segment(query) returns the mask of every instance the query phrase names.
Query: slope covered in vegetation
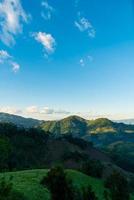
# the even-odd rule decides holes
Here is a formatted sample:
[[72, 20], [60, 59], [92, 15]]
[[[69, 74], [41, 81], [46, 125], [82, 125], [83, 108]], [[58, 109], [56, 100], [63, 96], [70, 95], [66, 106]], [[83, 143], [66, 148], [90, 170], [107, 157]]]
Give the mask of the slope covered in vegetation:
[[[47, 174], [48, 170], [42, 169], [37, 169], [39, 170], [35, 170], [21, 171], [15, 172], [1, 173], [0, 176], [0, 180], [3, 176], [7, 179], [12, 176], [12, 180], [13, 186], [14, 189], [21, 193], [23, 193], [27, 200], [50, 200], [50, 194], [47, 188], [44, 188], [40, 183], [40, 182], [45, 175]], [[103, 193], [105, 188], [104, 187], [103, 181], [100, 180], [95, 178], [90, 177], [80, 172], [72, 170], [67, 170], [67, 174], [69, 178], [71, 178], [73, 184], [78, 190], [82, 190], [83, 187], [87, 187], [90, 185], [92, 186], [93, 190], [96, 194], [99, 200], [103, 200]], [[131, 200], [134, 200], [134, 198], [132, 195]]]

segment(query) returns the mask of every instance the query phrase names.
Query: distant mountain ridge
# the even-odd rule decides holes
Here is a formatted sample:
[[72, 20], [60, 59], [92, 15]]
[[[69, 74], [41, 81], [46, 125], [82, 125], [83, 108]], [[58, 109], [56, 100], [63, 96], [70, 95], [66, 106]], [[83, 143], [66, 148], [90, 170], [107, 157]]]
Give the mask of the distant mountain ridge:
[[121, 123], [114, 122], [106, 118], [101, 118], [94, 120], [87, 120], [77, 116], [72, 116], [68, 117], [58, 121], [47, 121], [43, 122], [40, 124], [40, 128], [48, 132], [50, 132], [56, 135], [59, 134], [73, 134], [73, 136], [84, 137], [86, 137], [90, 135], [104, 134], [109, 133], [109, 134], [128, 133], [134, 133], [134, 125], [129, 125]]
[[121, 122], [114, 122], [106, 118], [100, 118], [93, 120], [87, 120], [78, 116], [70, 116], [66, 118], [59, 120], [50, 121], [46, 121], [29, 118], [22, 117], [17, 115], [14, 115], [6, 113], [0, 113], [0, 122], [3, 122], [12, 123], [18, 126], [19, 127], [30, 128], [37, 127], [47, 132], [49, 132], [55, 135], [72, 134], [75, 136], [82, 137], [86, 137], [90, 135], [104, 134], [109, 133], [109, 134], [126, 133], [134, 133], [134, 125], [130, 124], [125, 124]]
[[2, 113], [1, 111], [0, 116], [0, 122], [12, 123], [18, 126], [19, 127], [30, 128], [34, 127], [39, 126], [39, 125], [42, 121], [35, 119], [30, 118], [26, 118], [16, 115], [6, 113]]
[[117, 122], [121, 123], [130, 124], [134, 125], [134, 119], [124, 119], [120, 120], [116, 120], [115, 122]]

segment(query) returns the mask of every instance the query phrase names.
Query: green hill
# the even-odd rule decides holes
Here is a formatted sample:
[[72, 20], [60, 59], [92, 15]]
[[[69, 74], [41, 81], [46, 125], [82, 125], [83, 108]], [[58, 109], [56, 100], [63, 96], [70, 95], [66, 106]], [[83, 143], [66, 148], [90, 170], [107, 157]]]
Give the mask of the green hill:
[[48, 131], [54, 134], [55, 135], [64, 134], [68, 134], [69, 132], [69, 134], [73, 133], [74, 136], [78, 136], [80, 135], [82, 136], [87, 130], [87, 125], [86, 120], [77, 116], [70, 116], [70, 117], [63, 119], [59, 121], [49, 121], [43, 122], [40, 126], [43, 130]]
[[[24, 194], [24, 195], [27, 199], [28, 200], [50, 200], [50, 194], [47, 188], [44, 188], [40, 183], [40, 182], [45, 175], [47, 174], [48, 170], [42, 169], [37, 169], [39, 170], [34, 170], [22, 171], [14, 172], [2, 173], [0, 174], [0, 178], [4, 177], [3, 176], [7, 179], [12, 176], [13, 180], [12, 179], [14, 189]], [[86, 187], [90, 184], [92, 186], [93, 190], [96, 194], [98, 196], [99, 200], [103, 200], [103, 196], [104, 188], [103, 183], [102, 181], [88, 176], [81, 173], [77, 171], [71, 170], [67, 170], [67, 175], [72, 179], [74, 186], [80, 190], [84, 187]], [[134, 200], [134, 197], [132, 197], [131, 200]]]
[[[41, 179], [46, 175], [48, 170], [40, 169], [42, 170], [30, 170], [26, 171], [12, 172], [1, 174], [0, 175], [1, 178], [4, 175], [7, 179], [11, 176], [13, 177], [13, 181], [14, 189], [18, 190], [18, 191], [23, 193], [28, 199], [29, 200], [48, 200], [50, 199], [50, 195], [48, 190], [43, 188], [41, 184], [40, 183]], [[100, 198], [100, 200], [102, 199], [103, 190], [104, 190], [102, 182], [96, 179], [92, 178], [89, 177], [79, 172], [71, 170], [68, 170], [68, 176], [72, 179], [75, 186], [81, 189], [82, 186], [88, 186], [88, 184], [92, 184], [93, 187], [96, 192]]]

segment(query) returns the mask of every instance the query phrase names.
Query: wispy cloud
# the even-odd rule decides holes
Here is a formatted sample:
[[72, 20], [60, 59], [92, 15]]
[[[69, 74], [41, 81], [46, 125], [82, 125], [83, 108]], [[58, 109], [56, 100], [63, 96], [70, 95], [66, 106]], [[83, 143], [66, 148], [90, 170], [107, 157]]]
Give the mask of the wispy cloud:
[[20, 65], [19, 64], [15, 62], [11, 62], [12, 68], [12, 69], [15, 73], [19, 71], [20, 67]]
[[64, 110], [59, 110], [61, 109], [57, 110], [52, 108], [46, 107], [40, 107], [40, 108], [37, 106], [30, 106], [26, 108], [26, 112], [29, 114], [34, 114], [49, 115], [58, 114], [61, 115], [68, 114], [71, 113]]
[[22, 114], [22, 110], [12, 107], [8, 106], [6, 107], [0, 107], [0, 112], [12, 114]]
[[89, 56], [85, 56], [84, 58], [81, 58], [79, 62], [82, 67], [86, 66], [87, 65], [92, 62], [93, 62], [93, 57], [91, 55], [87, 55]]
[[3, 0], [0, 4], [0, 40], [5, 44], [9, 46], [15, 43], [15, 37], [17, 34], [22, 32], [23, 28], [23, 23], [27, 23], [28, 21], [29, 15], [27, 15], [22, 6], [20, 0]]
[[46, 53], [49, 54], [53, 53], [55, 50], [56, 42], [52, 35], [50, 34], [48, 34], [44, 32], [40, 32], [32, 34], [36, 41], [37, 41], [42, 44]]
[[26, 112], [28, 113], [35, 114], [33, 113], [38, 113], [39, 111], [39, 110], [37, 106], [30, 106], [26, 108]]
[[96, 34], [96, 32], [93, 26], [89, 20], [84, 17], [83, 16], [82, 18], [80, 13], [78, 13], [78, 21], [77, 19], [74, 23], [75, 25], [79, 30], [79, 31], [83, 32], [87, 32], [89, 37], [94, 38], [95, 38]]
[[38, 106], [30, 106], [27, 108], [19, 109], [15, 107], [8, 106], [2, 107], [1, 105], [0, 110], [0, 112], [2, 112], [6, 113], [19, 115], [27, 117], [31, 117], [40, 119], [45, 120], [54, 120], [61, 119], [68, 116], [73, 115], [77, 115], [89, 120], [90, 119], [104, 118], [108, 118], [112, 120], [131, 119], [133, 119], [134, 115], [134, 113], [115, 113], [111, 114], [107, 113], [103, 113], [101, 114], [94, 110], [95, 111], [79, 112], [70, 112], [63, 110], [58, 110], [47, 107], [43, 107], [39, 108]]
[[8, 53], [8, 52], [4, 50], [0, 50], [0, 63], [4, 63], [5, 60], [10, 60], [8, 59], [12, 58]]
[[81, 66], [84, 67], [85, 65], [85, 63], [83, 59], [81, 57], [80, 61], [79, 61]]
[[12, 57], [8, 52], [4, 50], [0, 50], [0, 64], [5, 64], [6, 63], [11, 66], [12, 66], [13, 73], [14, 71], [15, 73], [20, 69], [20, 65], [14, 61], [13, 55]]
[[41, 107], [34, 105], [32, 106], [31, 106], [24, 108], [20, 108], [20, 109], [16, 107], [8, 106], [2, 107], [1, 105], [0, 109], [0, 113], [1, 112], [12, 114], [19, 115], [26, 117], [30, 117], [44, 120], [51, 120], [60, 119], [68, 116], [72, 114], [72, 113], [65, 110], [57, 109], [50, 108], [46, 106], [47, 107]]
[[47, 1], [42, 1], [41, 5], [43, 8], [42, 13], [41, 11], [41, 16], [46, 20], [50, 20], [54, 11], [54, 8], [53, 7], [49, 5]]

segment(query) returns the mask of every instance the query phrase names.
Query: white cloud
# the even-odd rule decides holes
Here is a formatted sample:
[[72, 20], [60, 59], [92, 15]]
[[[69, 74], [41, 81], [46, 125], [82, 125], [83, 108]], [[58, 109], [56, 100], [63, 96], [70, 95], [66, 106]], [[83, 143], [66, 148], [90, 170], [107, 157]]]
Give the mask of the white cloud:
[[26, 108], [26, 113], [31, 114], [46, 115], [53, 115], [57, 114], [59, 115], [63, 115], [66, 114], [64, 115], [71, 113], [63, 110], [57, 110], [52, 108], [46, 107], [40, 107], [40, 108], [37, 106], [30, 106]]
[[6, 60], [10, 59], [11, 57], [8, 53], [8, 52], [4, 50], [0, 50], [0, 63], [2, 63]]
[[0, 108], [0, 112], [8, 113], [11, 114], [20, 115], [24, 117], [28, 117], [33, 118], [44, 120], [52, 120], [61, 119], [70, 115], [71, 113], [72, 112], [68, 112], [64, 110], [60, 110], [60, 109], [58, 110], [47, 107], [40, 107], [36, 106], [32, 105], [34, 106], [30, 106], [26, 108], [23, 108], [19, 109], [14, 107], [6, 106], [8, 107], [1, 106]]
[[85, 31], [87, 32], [89, 37], [94, 38], [96, 36], [96, 32], [90, 21], [84, 17], [82, 17], [81, 18], [80, 13], [78, 13], [78, 20], [74, 22], [75, 26], [82, 32], [86, 32]]
[[80, 19], [79, 19], [78, 23], [76, 20], [75, 23], [76, 27], [79, 28], [80, 31], [84, 31], [90, 29], [88, 28], [92, 28], [92, 26], [90, 22], [85, 18], [84, 17]]
[[54, 112], [54, 110], [50, 108], [46, 107], [43, 107], [40, 111], [41, 114], [53, 114]]
[[10, 45], [15, 43], [15, 38], [14, 38], [17, 34], [22, 32], [23, 28], [23, 23], [27, 23], [28, 21], [29, 16], [26, 14], [21, 4], [20, 0], [3, 0], [0, 4], [0, 40], [4, 43], [9, 46]]
[[17, 72], [20, 68], [20, 65], [14, 61], [14, 59], [8, 52], [4, 50], [0, 50], [0, 64], [5, 64], [6, 63], [11, 66], [12, 66], [12, 68], [13, 72]]
[[39, 33], [34, 33], [33, 36], [35, 39], [37, 41], [42, 44], [44, 48], [47, 53], [53, 53], [55, 50], [56, 42], [54, 38], [53, 38], [51, 34], [48, 34], [44, 32], [37, 32]]
[[30, 106], [26, 108], [26, 112], [29, 113], [33, 114], [34, 113], [38, 113], [39, 111], [37, 106]]
[[22, 111], [19, 109], [8, 106], [6, 107], [0, 107], [0, 112], [12, 114], [22, 114]]
[[43, 11], [41, 12], [41, 16], [46, 20], [50, 20], [52, 16], [53, 11], [54, 13], [54, 8], [53, 7], [49, 5], [47, 1], [42, 1], [41, 6], [43, 7]]
[[40, 112], [42, 114], [60, 114], [58, 115], [67, 114], [71, 113], [64, 110], [58, 110], [47, 107], [45, 107], [41, 109]]
[[12, 68], [12, 70], [16, 73], [18, 70], [19, 72], [20, 66], [19, 64], [15, 62], [11, 62]]

